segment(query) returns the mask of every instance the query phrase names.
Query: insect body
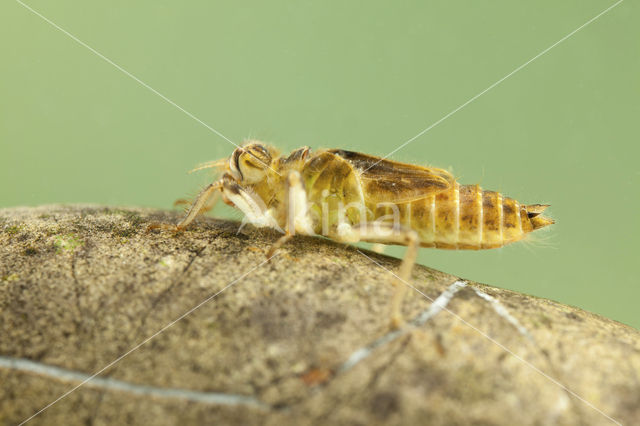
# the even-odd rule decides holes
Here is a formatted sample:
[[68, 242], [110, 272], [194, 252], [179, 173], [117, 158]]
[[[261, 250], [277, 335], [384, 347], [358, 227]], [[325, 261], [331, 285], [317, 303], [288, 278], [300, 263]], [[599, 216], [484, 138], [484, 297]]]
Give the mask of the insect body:
[[301, 172], [307, 187], [310, 202], [315, 206], [321, 205], [324, 197], [316, 195], [322, 190], [327, 190], [343, 204], [360, 204], [359, 214], [348, 215], [344, 218], [330, 216], [339, 222], [345, 218], [350, 226], [360, 225], [366, 211], [366, 222], [374, 222], [386, 218], [394, 226], [415, 231], [418, 235], [421, 246], [449, 249], [485, 249], [499, 247], [522, 239], [531, 231], [553, 223], [551, 219], [538, 215], [548, 206], [538, 204], [525, 206], [512, 199], [492, 191], [484, 191], [477, 185], [459, 185], [447, 171], [395, 162], [345, 150], [330, 150], [312, 157]]
[[276, 228], [285, 234], [271, 248], [269, 257], [296, 233], [325, 236], [343, 242], [363, 241], [405, 245], [408, 249], [395, 282], [397, 290], [393, 300], [392, 321], [395, 327], [402, 322], [400, 310], [403, 294], [413, 266], [419, 246], [452, 249], [485, 249], [499, 247], [522, 239], [531, 231], [552, 224], [553, 220], [540, 215], [547, 205], [523, 205], [496, 192], [482, 190], [478, 185], [460, 185], [449, 172], [441, 169], [400, 163], [364, 154], [337, 149], [324, 150], [314, 153], [306, 146], [281, 157], [275, 148], [251, 140], [243, 147], [237, 148], [228, 159], [206, 164], [200, 168], [219, 167], [222, 171], [221, 178], [204, 189], [193, 203], [187, 215], [175, 228], [184, 230], [206, 206], [208, 198], [220, 191], [224, 201], [242, 211], [246, 221], [256, 226]]

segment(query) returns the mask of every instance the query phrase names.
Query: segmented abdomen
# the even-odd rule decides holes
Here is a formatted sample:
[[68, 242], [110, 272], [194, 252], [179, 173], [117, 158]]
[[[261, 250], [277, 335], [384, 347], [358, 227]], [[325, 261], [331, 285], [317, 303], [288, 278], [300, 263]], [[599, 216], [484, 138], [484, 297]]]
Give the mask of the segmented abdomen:
[[[400, 221], [402, 225], [415, 231], [419, 234], [422, 246], [449, 249], [469, 249], [473, 250], [495, 248], [523, 239], [528, 233], [536, 229], [552, 224], [554, 220], [538, 215], [548, 206], [544, 205], [522, 205], [515, 200], [493, 191], [484, 191], [477, 185], [460, 185], [456, 183], [451, 189], [416, 201], [397, 205], [400, 215]], [[376, 211], [376, 217], [392, 214], [391, 207], [384, 207]]]

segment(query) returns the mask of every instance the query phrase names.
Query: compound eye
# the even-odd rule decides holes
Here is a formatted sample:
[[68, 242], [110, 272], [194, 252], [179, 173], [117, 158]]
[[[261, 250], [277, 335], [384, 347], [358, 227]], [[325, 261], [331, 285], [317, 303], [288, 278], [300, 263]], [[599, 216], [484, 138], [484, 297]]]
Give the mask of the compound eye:
[[266, 157], [270, 156], [269, 152], [265, 146], [260, 144], [253, 144], [248, 147], [248, 148], [254, 151], [260, 155]]
[[253, 144], [246, 147], [246, 151], [250, 158], [246, 159], [255, 165], [264, 168], [268, 168], [272, 160], [271, 155], [269, 151], [264, 145], [258, 144]]
[[243, 147], [239, 153], [236, 162], [236, 166], [241, 176], [243, 182], [249, 184], [256, 183], [263, 180], [272, 161], [271, 155], [268, 149], [264, 146], [260, 144], [250, 144], [250, 145]]

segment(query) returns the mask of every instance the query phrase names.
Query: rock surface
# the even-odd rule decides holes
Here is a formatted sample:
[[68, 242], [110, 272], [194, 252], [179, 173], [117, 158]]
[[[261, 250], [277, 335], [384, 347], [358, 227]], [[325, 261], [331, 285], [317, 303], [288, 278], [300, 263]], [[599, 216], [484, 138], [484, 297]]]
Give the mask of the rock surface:
[[96, 425], [146, 424], [163, 425], [215, 424], [236, 425], [374, 424], [487, 425], [538, 424], [638, 424], [640, 420], [640, 333], [632, 328], [573, 307], [467, 281], [417, 265], [403, 311], [415, 323], [397, 332], [389, 331], [390, 270], [396, 271], [399, 260], [342, 246], [320, 238], [297, 237], [266, 264], [265, 252], [278, 236], [273, 231], [246, 229], [237, 234], [238, 223], [205, 218], [180, 235], [167, 231], [146, 233], [146, 226], [153, 221], [176, 223], [180, 214], [146, 209], [59, 205], [0, 210], [0, 424], [35, 424]]

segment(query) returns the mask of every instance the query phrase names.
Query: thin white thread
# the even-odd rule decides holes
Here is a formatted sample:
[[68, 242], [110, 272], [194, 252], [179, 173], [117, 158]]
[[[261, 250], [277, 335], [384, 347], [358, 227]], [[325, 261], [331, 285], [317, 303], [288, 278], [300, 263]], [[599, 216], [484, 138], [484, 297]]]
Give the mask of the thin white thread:
[[206, 123], [165, 96], [113, 61], [93, 48], [53, 22], [20, 0], [15, 0], [20, 4], [27, 9], [75, 41], [131, 78], [181, 111], [205, 127], [238, 148], [239, 146], [217, 130]]
[[383, 157], [364, 171], [365, 172], [376, 165], [381, 161], [387, 158], [406, 146], [407, 145], [444, 121], [454, 114], [468, 105], [516, 73], [570, 37], [617, 6], [625, 0], [620, 0], [571, 32], [518, 67], [488, 87], [465, 102], [411, 138]]
[[[574, 392], [558, 381], [542, 371], [529, 362], [513, 352], [505, 346], [474, 326], [446, 307], [442, 308], [464, 324], [471, 328], [508, 353], [531, 368], [551, 382], [555, 384], [581, 401], [614, 423], [620, 425], [622, 424], [611, 417], [591, 403]], [[415, 290], [433, 303], [435, 300], [428, 296], [408, 283], [393, 272], [359, 250], [356, 250], [369, 260], [391, 274], [406, 285]]]
[[[73, 35], [20, 0], [15, 0], [21, 5], [63, 33], [105, 61], [110, 64], [141, 85], [160, 97], [167, 102], [211, 131], [233, 145], [237, 148], [242, 148], [226, 136], [191, 113], [131, 73], [113, 61], [90, 46]], [[252, 153], [247, 152], [253, 157], [262, 164], [268, 167], [279, 176], [280, 174], [270, 166], [264, 163]]]
[[[269, 261], [269, 258], [234, 280], [232, 281], [220, 290], [183, 314], [163, 327], [158, 331], [135, 346], [102, 368], [56, 399], [20, 423], [18, 426], [20, 426], [26, 423], [70, 394], [97, 376], [104, 371], [117, 363], [121, 360], [176, 323], [199, 308], [200, 307], [245, 277], [250, 273], [257, 269]], [[272, 257], [276, 257], [277, 253]]]

